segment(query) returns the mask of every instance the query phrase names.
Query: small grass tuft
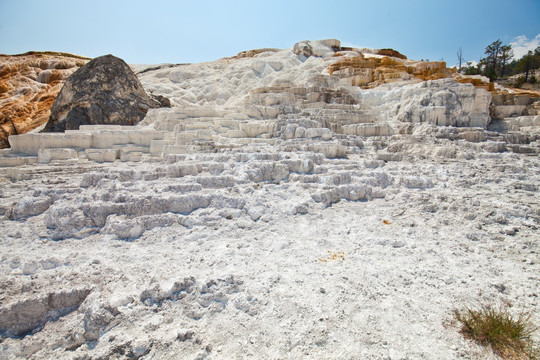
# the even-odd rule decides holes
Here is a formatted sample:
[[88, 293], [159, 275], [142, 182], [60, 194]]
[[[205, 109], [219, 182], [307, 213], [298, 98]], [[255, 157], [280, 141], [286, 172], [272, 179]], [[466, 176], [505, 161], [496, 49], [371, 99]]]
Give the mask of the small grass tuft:
[[455, 318], [461, 325], [460, 331], [465, 337], [473, 340], [479, 344], [492, 349], [495, 354], [505, 359], [531, 359], [536, 360], [540, 359], [540, 350], [533, 342], [532, 335], [537, 329], [530, 321], [531, 313], [523, 313], [516, 317], [512, 316], [506, 307], [497, 309], [489, 306], [483, 306], [480, 310], [466, 309], [462, 311], [455, 311]]

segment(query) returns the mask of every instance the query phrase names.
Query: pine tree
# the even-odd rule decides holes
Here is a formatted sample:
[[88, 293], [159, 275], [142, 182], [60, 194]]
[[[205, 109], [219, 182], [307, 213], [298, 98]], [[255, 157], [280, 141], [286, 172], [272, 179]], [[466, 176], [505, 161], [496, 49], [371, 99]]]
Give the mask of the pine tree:
[[495, 80], [497, 77], [497, 72], [499, 59], [499, 55], [501, 51], [502, 42], [499, 39], [487, 46], [485, 50], [486, 58], [482, 59], [485, 65], [485, 73], [491, 80]]
[[508, 62], [512, 59], [513, 55], [513, 51], [511, 46], [509, 45], [504, 45], [500, 47], [499, 61], [500, 65], [500, 77], [504, 77], [506, 67]]
[[533, 52], [529, 50], [528, 53], [521, 58], [516, 65], [515, 69], [518, 73], [523, 72], [525, 72], [525, 82], [527, 82], [528, 81], [529, 73], [534, 68], [533, 63], [534, 58], [533, 56]]

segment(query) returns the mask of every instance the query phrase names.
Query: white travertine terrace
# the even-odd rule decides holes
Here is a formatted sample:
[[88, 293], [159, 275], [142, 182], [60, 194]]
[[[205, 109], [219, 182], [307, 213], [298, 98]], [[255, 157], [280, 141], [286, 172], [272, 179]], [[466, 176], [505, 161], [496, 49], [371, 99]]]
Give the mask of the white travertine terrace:
[[[240, 56], [203, 64], [134, 67], [146, 91], [168, 97], [176, 106], [148, 111], [144, 120], [135, 127], [94, 125], [63, 133], [31, 133], [10, 137], [11, 148], [0, 153], [0, 354], [8, 359], [45, 358], [57, 359], [282, 358], [448, 359], [485, 358], [485, 350], [463, 338], [452, 323], [454, 309], [479, 304], [512, 304], [511, 310], [531, 311], [531, 322], [539, 326], [540, 270], [538, 232], [540, 225], [540, 119], [532, 99], [510, 94], [505, 98], [451, 78], [421, 79], [417, 76], [446, 76], [439, 62], [425, 63], [380, 55], [374, 50], [339, 49], [339, 41], [299, 42], [292, 49], [253, 51]], [[378, 61], [385, 63], [369, 68], [358, 67]]]

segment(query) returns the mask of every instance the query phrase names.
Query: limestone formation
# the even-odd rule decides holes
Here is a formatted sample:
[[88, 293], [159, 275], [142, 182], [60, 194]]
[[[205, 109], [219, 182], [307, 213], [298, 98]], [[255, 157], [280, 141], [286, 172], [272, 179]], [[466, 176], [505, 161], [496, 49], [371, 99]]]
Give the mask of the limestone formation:
[[61, 291], [54, 293], [50, 293], [43, 297], [32, 298], [18, 302], [8, 307], [4, 307], [0, 308], [0, 336], [17, 337], [24, 336], [40, 329], [47, 321], [54, 321], [63, 316], [77, 309], [91, 291], [88, 289], [75, 289], [70, 291]]
[[335, 39], [326, 39], [328, 40], [310, 41], [302, 41], [294, 45], [293, 49], [293, 53], [300, 56], [307, 57], [313, 56], [320, 57], [328, 57], [333, 56], [335, 51], [341, 48], [340, 41]]
[[61, 132], [67, 130], [77, 130], [82, 125], [96, 125], [100, 124], [115, 125], [134, 125], [143, 119], [149, 109], [162, 106], [160, 101], [151, 99], [146, 93], [137, 77], [124, 61], [111, 55], [107, 55], [94, 59], [77, 71], [67, 80], [52, 106], [50, 119], [45, 127], [44, 132]]
[[0, 151], [0, 210], [0, 268], [0, 352], [7, 359], [210, 358], [449, 358], [485, 358], [486, 354], [473, 343], [465, 341], [451, 323], [454, 307], [473, 303], [506, 304], [531, 313], [530, 321], [538, 327], [539, 290], [538, 231], [540, 224], [540, 121], [538, 96], [500, 87], [483, 78], [457, 76], [441, 62], [417, 62], [389, 49], [379, 50], [344, 48], [335, 40], [301, 42], [287, 50], [262, 49], [204, 64], [134, 66], [148, 94], [169, 98], [174, 107], [149, 109], [137, 126], [87, 125], [60, 133], [31, 133], [9, 136], [11, 148]]

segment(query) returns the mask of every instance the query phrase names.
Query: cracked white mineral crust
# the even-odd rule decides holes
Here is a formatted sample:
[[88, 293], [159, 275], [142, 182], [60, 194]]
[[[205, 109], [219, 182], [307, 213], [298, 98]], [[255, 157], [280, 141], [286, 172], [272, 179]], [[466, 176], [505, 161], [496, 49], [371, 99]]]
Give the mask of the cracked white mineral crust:
[[260, 49], [205, 64], [132, 66], [147, 93], [168, 97], [174, 107], [149, 110], [138, 126], [88, 125], [61, 133], [31, 133], [10, 137], [11, 149], [0, 152], [0, 359], [440, 359], [489, 358], [490, 354], [462, 337], [453, 321], [454, 310], [484, 304], [511, 304], [510, 311], [530, 311], [532, 324], [539, 325], [540, 268], [539, 249], [540, 205], [540, 117], [534, 113], [536, 98], [507, 94], [523, 110], [513, 118], [498, 96], [477, 85], [459, 83], [442, 62], [415, 62], [392, 50], [344, 49], [337, 40], [303, 41], [286, 50]]

